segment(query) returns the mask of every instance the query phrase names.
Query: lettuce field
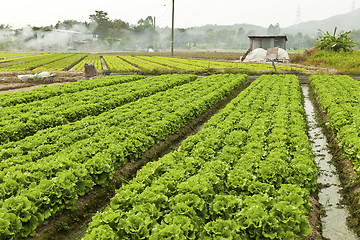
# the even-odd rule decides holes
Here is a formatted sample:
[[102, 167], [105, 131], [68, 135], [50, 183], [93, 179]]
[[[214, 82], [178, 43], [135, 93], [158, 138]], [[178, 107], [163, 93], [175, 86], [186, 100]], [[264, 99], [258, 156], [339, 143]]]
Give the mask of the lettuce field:
[[[321, 174], [315, 161], [312, 143], [309, 139], [308, 114], [304, 107], [304, 95], [298, 76], [290, 74], [261, 75], [253, 81], [245, 74], [216, 74], [202, 77], [192, 74], [177, 74], [173, 73], [150, 77], [135, 74], [100, 77], [95, 79], [42, 87], [28, 91], [0, 94], [0, 239], [56, 239], [61, 232], [75, 231], [70, 222], [53, 223], [58, 218], [70, 213], [75, 223], [79, 217], [75, 213], [82, 204], [90, 224], [85, 224], [80, 239], [306, 239], [321, 239], [321, 231], [311, 219], [312, 214], [319, 209], [314, 202], [322, 188], [317, 181]], [[353, 171], [353, 179], [347, 183], [345, 198], [351, 195], [355, 199], [351, 205], [351, 219], [357, 222], [356, 213], [359, 209], [358, 194], [350, 189], [358, 189], [360, 169], [360, 125], [360, 83], [348, 76], [311, 75], [308, 85], [324, 121], [324, 125], [342, 158], [350, 161], [348, 168]], [[100, 69], [105, 62], [108, 72], [138, 72], [142, 70], [171, 72], [175, 70], [194, 72], [206, 69], [248, 68], [263, 70], [269, 65], [248, 64], [152, 56], [93, 55], [73, 53], [40, 54], [31, 52], [10, 58], [4, 54], [0, 64], [0, 71], [46, 70], [61, 71], [80, 71], [86, 63], [92, 62]], [[86, 209], [88, 196], [100, 193], [101, 189], [113, 189], [104, 195], [105, 208]], [[170, 148], [138, 166], [136, 164], [166, 142]], [[48, 234], [42, 229], [52, 227], [56, 230]], [[178, 145], [172, 139], [180, 135]], [[121, 179], [119, 187], [112, 182]], [[120, 174], [133, 170], [135, 174]], [[321, 218], [319, 213], [316, 218], [319, 223]]]
[[[34, 72], [47, 71], [83, 71], [85, 64], [91, 63], [95, 65], [96, 69], [100, 72], [127, 73], [157, 74], [174, 73], [193, 73], [215, 71], [256, 72], [260, 71], [265, 72], [270, 72], [274, 70], [271, 64], [254, 64], [237, 62], [206, 60], [183, 58], [176, 58], [160, 56], [137, 56], [100, 53], [78, 53], [38, 52], [27, 52], [22, 55], [16, 51], [13, 54], [0, 52], [0, 71], [30, 71]], [[298, 67], [283, 65], [279, 65], [277, 68], [278, 71], [287, 72], [304, 72], [306, 69]]]

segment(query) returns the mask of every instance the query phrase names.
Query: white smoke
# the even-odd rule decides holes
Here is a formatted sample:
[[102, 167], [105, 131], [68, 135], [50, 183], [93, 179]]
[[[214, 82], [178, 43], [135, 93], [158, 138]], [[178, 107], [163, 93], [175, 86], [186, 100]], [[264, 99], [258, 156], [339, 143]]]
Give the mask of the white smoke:
[[[89, 29], [83, 25], [79, 24], [74, 26], [70, 29], [52, 29], [47, 31], [39, 30], [35, 30], [30, 26], [26, 26], [21, 29], [16, 29], [16, 30], [9, 28], [0, 29], [0, 50], [27, 50], [40, 51], [44, 50], [47, 51], [51, 50], [55, 51], [78, 50], [85, 50], [85, 47], [89, 45], [94, 39], [93, 35]], [[75, 49], [80, 48], [82, 49]]]

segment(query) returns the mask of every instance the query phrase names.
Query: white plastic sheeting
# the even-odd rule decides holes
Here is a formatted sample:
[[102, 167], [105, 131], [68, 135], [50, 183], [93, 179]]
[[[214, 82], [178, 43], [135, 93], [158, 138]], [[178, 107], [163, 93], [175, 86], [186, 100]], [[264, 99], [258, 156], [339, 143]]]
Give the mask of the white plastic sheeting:
[[[256, 48], [249, 53], [244, 60], [244, 62], [265, 62], [266, 60], [266, 58], [267, 50], [260, 48]], [[281, 61], [286, 62], [290, 60], [289, 56], [286, 50], [279, 48], [278, 51], [278, 57], [277, 59]]]
[[289, 55], [287, 51], [281, 48], [279, 48], [278, 51], [278, 59], [281, 61], [286, 62], [290, 61]]
[[266, 58], [266, 53], [268, 52], [264, 49], [260, 48], [256, 48], [249, 53], [244, 60], [244, 62], [265, 62]]

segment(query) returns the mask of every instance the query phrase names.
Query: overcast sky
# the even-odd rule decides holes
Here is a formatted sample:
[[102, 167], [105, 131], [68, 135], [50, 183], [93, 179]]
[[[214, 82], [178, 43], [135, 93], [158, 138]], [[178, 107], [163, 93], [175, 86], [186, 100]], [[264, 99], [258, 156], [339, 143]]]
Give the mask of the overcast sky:
[[[248, 1], [234, 0], [175, 0], [175, 27], [182, 28], [209, 24], [226, 25], [245, 23], [267, 27], [271, 24], [279, 23], [281, 27], [286, 27], [296, 23], [298, 12], [300, 12], [301, 21], [320, 20], [336, 15], [349, 12], [355, 7], [356, 9], [360, 7], [360, 0], [275, 0], [271, 1], [267, 0], [252, 0]], [[95, 10], [101, 10], [107, 12], [110, 19], [120, 19], [135, 25], [139, 19], [149, 16], [156, 17], [156, 25], [162, 27], [171, 26], [171, 20], [172, 0], [89, 0], [85, 1], [81, 0], [63, 0], [59, 1], [43, 0], [5, 0], [1, 2], [0, 15], [0, 24], [8, 24], [16, 28], [22, 27], [27, 25], [36, 26], [43, 26], [55, 24], [59, 21], [68, 20], [89, 21], [89, 15], [95, 13]]]

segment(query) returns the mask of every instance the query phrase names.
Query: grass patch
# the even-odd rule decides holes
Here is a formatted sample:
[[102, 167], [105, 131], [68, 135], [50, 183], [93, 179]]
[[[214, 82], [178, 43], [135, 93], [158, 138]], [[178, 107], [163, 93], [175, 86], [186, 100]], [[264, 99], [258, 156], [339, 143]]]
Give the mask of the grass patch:
[[291, 59], [293, 63], [296, 63], [308, 66], [314, 66], [324, 68], [332, 68], [338, 70], [338, 74], [353, 75], [360, 76], [360, 51], [354, 51], [344, 52], [346, 51], [333, 52], [322, 50], [316, 50], [312, 49], [306, 51], [302, 53], [292, 55]]

